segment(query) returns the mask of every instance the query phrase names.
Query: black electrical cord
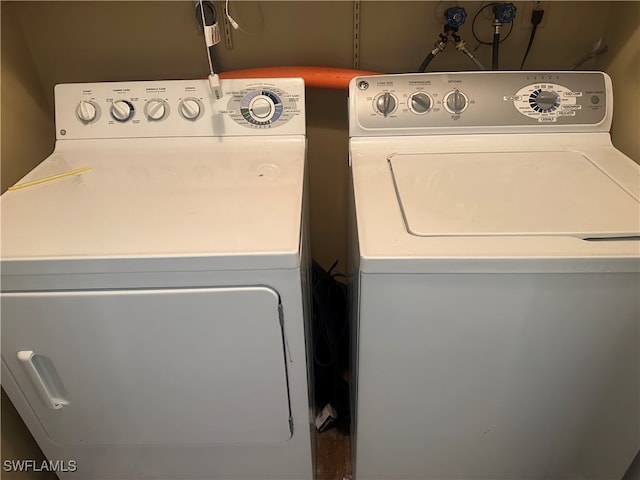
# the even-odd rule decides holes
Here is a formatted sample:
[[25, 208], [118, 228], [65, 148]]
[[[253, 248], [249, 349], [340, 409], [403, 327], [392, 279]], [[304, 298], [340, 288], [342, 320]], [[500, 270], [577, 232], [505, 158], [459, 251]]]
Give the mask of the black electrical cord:
[[313, 304], [312, 312], [313, 340], [314, 403], [317, 408], [329, 403], [334, 407], [338, 415], [336, 425], [340, 431], [349, 431], [350, 423], [350, 391], [349, 384], [345, 377], [349, 375], [350, 369], [350, 362], [349, 349], [351, 342], [351, 333], [348, 321], [347, 286], [337, 280], [341, 277], [347, 279], [346, 275], [332, 272], [338, 263], [337, 259], [327, 272], [313, 260], [311, 268], [311, 284]]
[[524, 65], [529, 53], [532, 46], [538, 25], [541, 23], [544, 14], [544, 10], [534, 10], [531, 16], [531, 20], [532, 28], [528, 44], [520, 66], [520, 70], [524, 69]]
[[[212, 1], [203, 1], [202, 3], [204, 11], [204, 18], [207, 26], [214, 25], [217, 20], [216, 11]], [[209, 55], [215, 72], [219, 72], [221, 71], [217, 57], [215, 46], [211, 46], [209, 49]], [[195, 16], [199, 26], [203, 30], [202, 19], [203, 16], [201, 11], [200, 4], [196, 4]]]
[[499, 66], [498, 57], [499, 59], [499, 50], [500, 38], [500, 34], [498, 30], [499, 27], [496, 27], [496, 31], [495, 31], [493, 36], [492, 51], [492, 70], [498, 70]]
[[216, 46], [210, 46], [209, 49], [211, 57], [213, 67], [215, 72], [220, 72], [223, 70], [221, 70], [215, 47]]
[[[485, 5], [481, 8], [476, 13], [472, 21], [471, 30], [472, 28], [472, 34], [474, 38], [479, 44], [477, 48], [481, 45], [493, 45], [493, 41], [484, 41], [479, 38], [476, 32], [476, 22], [479, 16], [486, 8], [495, 6], [499, 2], [494, 2]], [[511, 34], [513, 30], [513, 23], [511, 21], [509, 31], [501, 38], [500, 43], [504, 42]]]

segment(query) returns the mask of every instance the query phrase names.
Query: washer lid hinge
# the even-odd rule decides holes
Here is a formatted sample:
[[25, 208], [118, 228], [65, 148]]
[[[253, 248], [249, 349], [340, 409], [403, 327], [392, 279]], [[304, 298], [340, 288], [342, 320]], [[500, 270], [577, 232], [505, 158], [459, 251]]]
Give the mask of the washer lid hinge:
[[284, 322], [283, 307], [281, 303], [278, 303], [278, 311], [279, 321], [282, 328], [284, 328]]
[[291, 355], [291, 353], [285, 328], [284, 323], [284, 318], [283, 307], [280, 302], [278, 305], [278, 315], [285, 347], [286, 356], [289, 360], [289, 362], [293, 362]]

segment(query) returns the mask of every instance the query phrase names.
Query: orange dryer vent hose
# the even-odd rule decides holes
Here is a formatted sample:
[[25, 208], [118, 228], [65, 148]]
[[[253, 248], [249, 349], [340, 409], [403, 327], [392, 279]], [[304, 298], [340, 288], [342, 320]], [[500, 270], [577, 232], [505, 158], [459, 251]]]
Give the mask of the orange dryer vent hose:
[[341, 89], [347, 90], [351, 79], [358, 76], [373, 75], [378, 75], [381, 73], [359, 70], [328, 67], [306, 66], [282, 66], [278, 67], [267, 67], [246, 69], [223, 72], [218, 75], [222, 79], [259, 78], [278, 78], [299, 77], [303, 78], [306, 86], [314, 88]]

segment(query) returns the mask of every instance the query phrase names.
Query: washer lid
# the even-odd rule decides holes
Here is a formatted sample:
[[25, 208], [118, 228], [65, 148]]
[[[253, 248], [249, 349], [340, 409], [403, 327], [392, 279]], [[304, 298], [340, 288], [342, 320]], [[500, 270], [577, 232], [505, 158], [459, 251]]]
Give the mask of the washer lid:
[[453, 154], [399, 154], [390, 156], [389, 160], [397, 196], [408, 232], [417, 236], [539, 235], [544, 236], [571, 236], [581, 238], [606, 238], [636, 236], [640, 235], [640, 203], [627, 191], [601, 170], [585, 156], [576, 152], [540, 152], [475, 153]]

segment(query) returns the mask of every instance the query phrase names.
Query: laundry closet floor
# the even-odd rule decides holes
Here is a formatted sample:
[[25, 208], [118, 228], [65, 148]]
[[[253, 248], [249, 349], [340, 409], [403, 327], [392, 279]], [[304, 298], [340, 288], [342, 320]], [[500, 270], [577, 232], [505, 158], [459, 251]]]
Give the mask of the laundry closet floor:
[[333, 429], [320, 433], [316, 433], [316, 480], [349, 480], [351, 477], [351, 447], [350, 436], [340, 433], [337, 429]]

